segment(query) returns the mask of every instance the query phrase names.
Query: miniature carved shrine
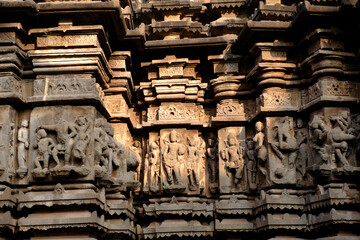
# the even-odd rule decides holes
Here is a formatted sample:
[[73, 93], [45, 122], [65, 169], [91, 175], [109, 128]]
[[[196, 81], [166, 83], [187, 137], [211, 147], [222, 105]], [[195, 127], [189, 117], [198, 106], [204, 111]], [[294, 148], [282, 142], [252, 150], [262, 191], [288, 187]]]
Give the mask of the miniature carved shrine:
[[360, 0], [42, 0], [0, 0], [0, 239], [8, 240], [73, 239], [83, 240], [120, 239], [255, 239], [354, 240], [360, 237]]

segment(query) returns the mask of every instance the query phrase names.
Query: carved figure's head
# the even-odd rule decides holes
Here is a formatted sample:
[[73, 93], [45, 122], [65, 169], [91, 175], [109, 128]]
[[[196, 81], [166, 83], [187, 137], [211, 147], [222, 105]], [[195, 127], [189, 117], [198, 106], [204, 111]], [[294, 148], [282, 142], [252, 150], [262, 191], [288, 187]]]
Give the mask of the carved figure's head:
[[256, 121], [255, 128], [257, 132], [261, 132], [262, 131], [264, 127], [262, 122], [258, 121], [257, 123]]
[[99, 118], [95, 120], [95, 127], [102, 128], [100, 127], [104, 127], [104, 122], [105, 124], [104, 119], [100, 118]]
[[157, 150], [159, 147], [157, 143], [155, 142], [150, 143], [150, 147], [149, 145], [150, 151], [152, 151]]
[[300, 129], [304, 126], [303, 120], [300, 118], [299, 117], [296, 121], [296, 126], [299, 130]]
[[21, 126], [27, 128], [28, 126], [28, 121], [27, 120], [24, 120], [21, 122]]
[[40, 129], [37, 134], [38, 134], [38, 138], [41, 139], [47, 137], [47, 134], [45, 130], [44, 129]]
[[169, 135], [170, 142], [173, 142], [171, 143], [177, 142], [178, 138], [177, 139], [177, 134], [175, 130], [172, 130]]
[[236, 145], [237, 142], [235, 133], [231, 132], [230, 132], [228, 136], [228, 142], [229, 146], [233, 146]]
[[247, 140], [246, 145], [247, 143], [247, 149], [250, 150], [254, 149], [254, 147], [255, 145], [253, 140], [252, 139], [248, 139], [250, 140]]
[[76, 119], [75, 123], [79, 126], [83, 126], [86, 125], [86, 124], [88, 121], [86, 117], [87, 116], [80, 116]]

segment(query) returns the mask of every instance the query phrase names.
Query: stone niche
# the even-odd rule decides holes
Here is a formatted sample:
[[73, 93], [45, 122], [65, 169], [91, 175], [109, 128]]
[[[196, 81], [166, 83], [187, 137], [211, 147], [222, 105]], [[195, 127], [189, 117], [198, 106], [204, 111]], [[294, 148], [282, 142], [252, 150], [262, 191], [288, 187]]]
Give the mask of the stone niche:
[[296, 184], [296, 162], [298, 151], [298, 147], [295, 135], [294, 125], [294, 121], [292, 117], [267, 117], [266, 120], [266, 134], [268, 146], [268, 163], [270, 175], [270, 182], [277, 184]]
[[310, 147], [311, 157], [308, 164], [308, 170], [317, 172], [318, 171], [325, 176], [330, 176], [331, 171], [338, 176], [345, 174], [350, 175], [360, 171], [359, 164], [357, 160], [353, 142], [354, 142], [356, 138], [355, 134], [356, 130], [351, 126], [351, 116], [350, 109], [346, 108], [341, 108], [325, 107], [312, 113], [310, 119], [309, 125], [310, 135]]
[[16, 167], [15, 165], [16, 147], [15, 148], [17, 128], [16, 126], [17, 118], [17, 114], [15, 110], [11, 106], [7, 105], [2, 105], [0, 108], [1, 115], [0, 113], [0, 181], [8, 181], [15, 176]]
[[245, 146], [245, 127], [227, 127], [221, 129], [218, 131], [219, 151], [219, 185], [220, 193], [236, 193], [244, 191], [248, 189], [244, 158]]
[[94, 129], [94, 125], [97, 112], [94, 107], [84, 106], [54, 106], [50, 107], [37, 107], [31, 112], [30, 121], [30, 165], [31, 181], [43, 180], [45, 179], [54, 181], [58, 178], [74, 179], [78, 177], [83, 180], [90, 180], [94, 178], [93, 165], [94, 167], [94, 140], [92, 136]]
[[149, 134], [148, 153], [145, 160], [144, 169], [144, 192], [149, 194], [166, 193], [175, 193], [200, 194], [205, 192], [205, 171], [206, 145], [204, 140], [198, 130], [189, 130], [183, 129], [162, 129], [159, 134], [153, 132]]

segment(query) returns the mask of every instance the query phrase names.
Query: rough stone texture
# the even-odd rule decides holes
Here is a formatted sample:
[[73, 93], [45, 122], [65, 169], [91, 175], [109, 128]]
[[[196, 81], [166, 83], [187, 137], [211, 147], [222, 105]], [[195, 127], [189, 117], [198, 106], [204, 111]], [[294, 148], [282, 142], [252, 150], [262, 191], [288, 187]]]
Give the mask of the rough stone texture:
[[360, 1], [354, 0], [149, 0], [102, 0], [0, 0], [0, 239], [83, 239], [255, 239], [354, 240], [360, 238], [360, 195], [359, 188], [360, 166], [360, 38], [359, 27]]

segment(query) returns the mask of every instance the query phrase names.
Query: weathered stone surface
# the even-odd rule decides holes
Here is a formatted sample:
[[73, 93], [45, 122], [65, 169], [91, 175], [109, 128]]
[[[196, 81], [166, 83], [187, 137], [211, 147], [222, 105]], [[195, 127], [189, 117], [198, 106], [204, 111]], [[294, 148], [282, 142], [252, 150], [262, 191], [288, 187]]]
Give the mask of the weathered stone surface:
[[359, 23], [359, 1], [347, 0], [256, 1], [234, 0], [178, 1], [98, 0], [0, 0], [0, 41], [0, 239], [168, 239], [172, 238], [211, 239], [307, 239], [359, 239], [360, 116]]

